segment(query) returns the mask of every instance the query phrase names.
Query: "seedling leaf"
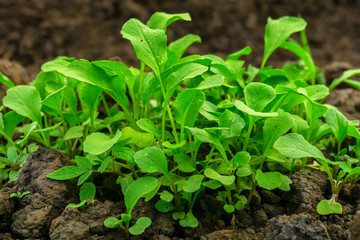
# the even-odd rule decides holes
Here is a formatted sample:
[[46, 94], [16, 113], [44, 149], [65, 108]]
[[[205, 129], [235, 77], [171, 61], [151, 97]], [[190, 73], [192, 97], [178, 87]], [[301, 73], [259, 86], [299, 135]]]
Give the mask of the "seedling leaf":
[[198, 221], [194, 215], [193, 215], [191, 211], [187, 213], [184, 218], [179, 221], [179, 224], [183, 227], [190, 227], [194, 228], [198, 226]]
[[190, 21], [191, 21], [191, 18], [189, 14], [187, 13], [174, 14], [170, 14], [163, 12], [155, 12], [150, 18], [147, 23], [147, 26], [153, 29], [160, 29], [166, 31], [166, 28], [172, 23], [179, 20]]
[[124, 199], [128, 214], [131, 215], [133, 208], [140, 198], [144, 197], [147, 194], [153, 191], [158, 185], [158, 181], [156, 178], [152, 177], [141, 177], [129, 185], [125, 193], [125, 197]]
[[7, 90], [7, 95], [3, 99], [3, 104], [7, 107], [12, 109], [19, 114], [39, 123], [41, 127], [41, 105], [40, 101], [41, 101], [40, 95], [36, 88], [32, 86], [27, 86], [16, 86], [11, 88]]
[[85, 201], [90, 199], [93, 200], [95, 199], [96, 189], [95, 185], [93, 183], [89, 182], [83, 185], [80, 191], [79, 197], [80, 195], [80, 201]]
[[87, 169], [81, 168], [74, 166], [65, 166], [47, 175], [48, 178], [56, 180], [65, 180], [75, 178], [83, 174], [89, 170]]
[[99, 155], [107, 151], [119, 140], [121, 136], [121, 132], [119, 131], [118, 130], [113, 138], [111, 138], [107, 135], [103, 133], [97, 132], [98, 133], [93, 133], [86, 138], [83, 145], [84, 145], [84, 152], [86, 152], [95, 155]]
[[164, 151], [157, 147], [152, 146], [154, 147], [149, 147], [139, 151], [134, 154], [134, 160], [139, 167], [144, 171], [149, 173], [160, 172], [166, 175], [168, 173], [167, 164], [167, 160]]
[[124, 38], [130, 40], [133, 46], [138, 59], [143, 62], [151, 68], [155, 73], [158, 77], [163, 67], [167, 59], [167, 38], [164, 30], [156, 29], [152, 29], [142, 23], [136, 19], [129, 19], [123, 26], [121, 32]]
[[208, 168], [204, 171], [204, 175], [209, 178], [215, 180], [216, 180], [222, 183], [223, 185], [228, 186], [235, 182], [235, 176], [225, 176], [221, 175], [214, 170], [210, 168]]
[[324, 200], [320, 201], [318, 205], [317, 206], [317, 212], [322, 215], [335, 214], [342, 214], [342, 208], [341, 204], [332, 199], [328, 200]]
[[284, 42], [289, 38], [292, 33], [303, 31], [306, 26], [306, 22], [302, 18], [294, 17], [283, 17], [275, 20], [269, 17], [267, 23], [265, 30], [265, 41], [264, 54], [262, 62], [262, 68], [264, 67], [267, 60], [272, 53]]
[[311, 157], [319, 159], [323, 159], [325, 158], [321, 151], [317, 148], [306, 141], [302, 135], [295, 133], [291, 133], [277, 139], [275, 143], [274, 144], [274, 148], [277, 150], [283, 155], [290, 158], [295, 158], [295, 159]]
[[246, 103], [247, 106], [254, 110], [258, 112], [261, 112], [267, 105], [269, 103], [275, 98], [275, 90], [270, 86], [262, 83], [256, 82], [248, 84], [245, 88], [244, 92]]

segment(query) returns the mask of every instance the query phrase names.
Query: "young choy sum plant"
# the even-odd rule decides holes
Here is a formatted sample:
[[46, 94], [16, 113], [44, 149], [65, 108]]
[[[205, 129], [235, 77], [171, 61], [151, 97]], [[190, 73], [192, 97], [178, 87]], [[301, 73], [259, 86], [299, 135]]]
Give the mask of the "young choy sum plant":
[[[342, 209], [341, 204], [337, 202], [337, 199], [340, 191], [346, 182], [354, 179], [358, 180], [358, 177], [360, 173], [360, 168], [358, 167], [352, 168], [352, 164], [351, 161], [343, 162], [336, 161], [332, 161], [324, 157], [324, 156], [320, 150], [306, 141], [302, 135], [295, 133], [291, 133], [281, 137], [275, 142], [274, 147], [278, 151], [284, 156], [295, 159], [307, 158], [311, 157], [317, 160], [320, 165], [319, 169], [326, 172], [331, 185], [332, 195], [330, 200], [323, 200], [318, 204], [317, 209], [318, 213], [323, 215], [335, 213], [340, 214], [342, 213]], [[330, 169], [329, 165], [334, 166]], [[336, 167], [339, 165], [340, 168]]]
[[151, 177], [142, 177], [132, 182], [128, 187], [124, 183], [122, 186], [122, 190], [124, 193], [124, 199], [126, 207], [127, 212], [122, 214], [120, 220], [114, 217], [109, 218], [105, 220], [104, 225], [108, 228], [115, 228], [119, 227], [124, 230], [126, 235], [126, 239], [129, 239], [129, 234], [135, 235], [139, 235], [143, 233], [147, 227], [151, 226], [151, 219], [147, 217], [141, 217], [137, 219], [135, 224], [130, 227], [130, 221], [132, 218], [132, 211], [136, 204], [141, 198], [145, 197], [148, 202], [156, 193], [158, 186], [158, 179]]

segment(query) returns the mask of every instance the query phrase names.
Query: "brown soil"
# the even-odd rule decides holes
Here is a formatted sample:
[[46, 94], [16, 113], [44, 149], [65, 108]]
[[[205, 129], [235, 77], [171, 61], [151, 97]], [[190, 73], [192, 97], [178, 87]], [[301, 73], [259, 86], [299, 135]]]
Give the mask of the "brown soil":
[[[152, 0], [109, 0], [105, 1], [75, 0], [50, 1], [45, 0], [0, 0], [0, 57], [17, 61], [33, 74], [38, 72], [41, 64], [60, 55], [64, 55], [93, 60], [108, 59], [117, 56], [131, 64], [137, 63], [131, 46], [127, 40], [122, 39], [120, 32], [122, 26], [130, 17], [135, 17], [144, 22], [156, 11], [163, 11], [171, 13], [180, 12], [190, 12], [193, 22], [179, 22], [171, 26], [169, 33], [170, 41], [189, 33], [198, 34], [202, 39], [203, 43], [194, 45], [188, 52], [190, 53], [226, 55], [247, 46], [252, 47], [253, 53], [248, 57], [249, 63], [258, 66], [262, 58], [264, 30], [268, 16], [275, 18], [287, 15], [295, 16], [300, 15], [308, 22], [307, 32], [308, 38], [316, 64], [322, 67], [335, 68], [343, 68], [360, 67], [360, 40], [358, 32], [360, 25], [360, 0], [326, 0], [318, 1], [308, 0], [304, 1], [290, 0], [177, 0], [170, 1]], [[279, 51], [271, 58], [269, 63], [277, 64], [294, 57], [286, 52]]]

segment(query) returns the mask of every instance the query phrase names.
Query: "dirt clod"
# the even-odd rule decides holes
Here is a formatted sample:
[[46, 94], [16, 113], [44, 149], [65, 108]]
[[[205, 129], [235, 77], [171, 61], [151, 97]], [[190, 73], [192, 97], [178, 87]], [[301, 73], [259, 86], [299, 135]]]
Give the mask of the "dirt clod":
[[38, 150], [30, 154], [25, 164], [24, 164], [16, 186], [16, 191], [21, 192], [29, 191], [32, 193], [22, 198], [20, 205], [20, 209], [16, 211], [12, 218], [13, 222], [11, 228], [14, 233], [20, 237], [25, 238], [46, 238], [48, 235], [48, 230], [52, 220], [59, 216], [67, 204], [77, 201], [78, 189], [74, 181], [57, 181], [46, 178], [48, 174], [66, 165], [70, 164], [70, 161], [64, 156], [55, 150], [51, 150], [41, 147]]
[[356, 240], [360, 239], [360, 211], [357, 211], [351, 224], [350, 231], [351, 231], [351, 235], [350, 239], [352, 240]]
[[294, 174], [291, 178], [293, 182], [291, 185], [291, 190], [285, 194], [284, 198], [288, 200], [287, 209], [288, 214], [298, 213], [303, 212], [316, 213], [316, 207], [319, 202], [324, 199], [323, 195], [327, 187], [328, 182], [327, 178], [326, 173], [322, 172], [314, 171], [310, 173], [306, 171], [302, 171]]
[[320, 221], [314, 218], [307, 214], [295, 214], [290, 216], [284, 215], [271, 219], [266, 225], [265, 229], [266, 233], [266, 239], [271, 240], [286, 240], [290, 239], [299, 240], [326, 240], [330, 239], [329, 235], [324, 224]]

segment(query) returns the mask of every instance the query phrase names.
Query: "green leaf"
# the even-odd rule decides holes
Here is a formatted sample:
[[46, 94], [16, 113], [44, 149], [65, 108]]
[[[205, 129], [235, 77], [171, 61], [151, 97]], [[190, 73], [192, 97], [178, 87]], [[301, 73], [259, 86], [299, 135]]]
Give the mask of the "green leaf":
[[9, 88], [11, 88], [15, 86], [15, 84], [6, 76], [0, 72], [0, 83], [2, 83], [8, 87]]
[[151, 225], [151, 219], [147, 217], [140, 217], [133, 226], [129, 228], [129, 232], [133, 235], [138, 235], [142, 234], [145, 230], [145, 229]]
[[135, 152], [135, 151], [128, 147], [119, 147], [116, 145], [115, 145], [112, 151], [112, 154], [117, 158], [127, 161], [128, 163], [135, 164], [133, 156], [134, 156]]
[[112, 80], [101, 67], [99, 67], [85, 59], [81, 59], [73, 62], [68, 65], [67, 68], [61, 69], [58, 71], [60, 72], [66, 76], [69, 77], [76, 79], [79, 81], [92, 84], [93, 85], [97, 86], [107, 91], [112, 92], [114, 91], [114, 87], [112, 83]]
[[281, 48], [285, 49], [290, 51], [299, 57], [305, 64], [309, 71], [310, 75], [311, 82], [314, 84], [315, 83], [316, 73], [316, 69], [311, 54], [302, 47], [297, 43], [293, 42], [284, 42], [281, 44]]
[[205, 95], [202, 91], [195, 89], [186, 89], [181, 92], [176, 98], [174, 104], [174, 113], [177, 121], [180, 123], [181, 127], [181, 132], [183, 133], [185, 126], [189, 127], [193, 127], [195, 123], [195, 121], [200, 109], [204, 103], [205, 101]]
[[304, 88], [306, 90], [307, 94], [312, 101], [320, 100], [325, 98], [329, 93], [329, 88], [324, 85], [314, 85]]
[[294, 123], [292, 116], [289, 113], [285, 112], [280, 112], [278, 116], [276, 117], [271, 118], [267, 118], [264, 123], [263, 131], [264, 145], [264, 149], [268, 150], [274, 143], [279, 137], [286, 133], [290, 130]]
[[235, 207], [232, 205], [225, 204], [223, 208], [224, 208], [224, 210], [228, 213], [233, 213], [235, 211]]
[[192, 158], [185, 154], [178, 154], [174, 156], [174, 160], [178, 165], [178, 169], [183, 172], [190, 173], [195, 171], [195, 167]]
[[166, 202], [170, 202], [172, 201], [174, 197], [173, 194], [172, 194], [169, 192], [165, 190], [161, 192], [160, 196], [161, 200], [165, 201]]
[[84, 206], [86, 202], [86, 200], [85, 200], [81, 201], [81, 202], [77, 204], [71, 203], [66, 206], [66, 208], [80, 208]]
[[235, 176], [225, 176], [221, 175], [214, 170], [210, 168], [208, 168], [204, 171], [204, 175], [209, 178], [215, 180], [216, 180], [222, 183], [223, 185], [228, 186], [234, 183], [235, 180]]
[[196, 139], [201, 142], [207, 142], [215, 145], [215, 146], [221, 154], [223, 156], [224, 160], [227, 160], [227, 156], [223, 147], [219, 139], [205, 130], [204, 129], [192, 128], [188, 128]]
[[317, 206], [317, 211], [320, 215], [337, 214], [342, 214], [342, 208], [341, 204], [332, 199], [328, 200], [324, 200], [320, 201], [318, 205]]
[[147, 217], [140, 217], [136, 222], [130, 229], [129, 227], [129, 232], [133, 235], [138, 235], [142, 234], [145, 230], [145, 229], [151, 225], [151, 219]]
[[136, 19], [129, 19], [123, 26], [121, 32], [124, 38], [130, 40], [133, 46], [138, 59], [150, 67], [154, 71], [157, 76], [159, 76], [167, 59], [167, 38], [164, 30], [152, 29], [142, 23]]
[[246, 113], [251, 116], [262, 117], [274, 117], [278, 116], [278, 113], [276, 112], [257, 112], [245, 105], [242, 101], [238, 100], [235, 100], [235, 107], [241, 111], [245, 113]]
[[295, 133], [291, 133], [277, 139], [275, 143], [274, 144], [274, 148], [278, 151], [283, 155], [289, 158], [295, 158], [295, 159], [311, 157], [318, 159], [323, 159], [325, 158], [321, 151], [317, 148], [306, 141], [302, 135]]
[[122, 134], [120, 140], [128, 140], [128, 144], [135, 144], [137, 147], [142, 148], [148, 147], [152, 145], [154, 142], [154, 135], [151, 133], [145, 133], [137, 131], [130, 127], [124, 127], [121, 132]]
[[18, 171], [11, 170], [9, 173], [9, 179], [12, 181], [17, 181], [19, 177], [21, 170], [16, 170]]
[[265, 30], [265, 41], [264, 54], [262, 62], [262, 68], [264, 67], [266, 62], [269, 57], [277, 48], [281, 46], [281, 44], [287, 40], [293, 33], [303, 31], [306, 26], [306, 22], [302, 18], [294, 17], [288, 17], [287, 16], [275, 20], [269, 17], [267, 23]]
[[137, 165], [144, 171], [149, 173], [160, 172], [166, 175], [168, 173], [167, 164], [167, 160], [164, 151], [157, 147], [152, 146], [154, 147], [149, 147], [139, 151], [134, 154], [134, 159]]
[[272, 190], [276, 188], [280, 187], [283, 181], [281, 174], [282, 176], [282, 174], [278, 172], [269, 172], [263, 173], [259, 168], [256, 173], [256, 174], [255, 178], [259, 185], [259, 186], [268, 190]]
[[142, 118], [137, 121], [137, 125], [143, 130], [149, 133], [155, 134], [154, 135], [158, 138], [162, 137], [161, 136], [160, 129], [159, 131], [158, 127], [149, 119]]
[[99, 97], [102, 91], [102, 89], [98, 87], [91, 84], [79, 84], [78, 87], [78, 94], [80, 99], [90, 110], [90, 115], [94, 116], [94, 114], [97, 110], [98, 102]]
[[208, 77], [199, 84], [197, 88], [198, 89], [202, 90], [212, 88], [221, 86], [224, 83], [225, 77], [219, 74], [215, 74], [215, 75]]
[[23, 121], [24, 117], [18, 114], [14, 111], [10, 111], [3, 116], [3, 120], [4, 128], [3, 130], [4, 132], [7, 136], [12, 137], [13, 134], [17, 125]]
[[196, 191], [200, 189], [202, 181], [204, 177], [203, 175], [192, 175], [186, 182], [186, 183], [183, 188], [184, 191], [190, 193], [196, 192]]
[[132, 210], [135, 205], [139, 200], [141, 198], [147, 194], [153, 191], [158, 185], [158, 181], [156, 178], [152, 177], [141, 177], [136, 180], [132, 183], [130, 184], [125, 193], [125, 197], [124, 199], [128, 214], [131, 215]]
[[185, 212], [174, 212], [172, 215], [172, 216], [174, 220], [179, 220], [184, 218], [185, 216]]
[[232, 112], [226, 109], [219, 119], [219, 127], [227, 127], [230, 129], [228, 130], [221, 130], [221, 135], [220, 139], [225, 139], [240, 136], [245, 125], [245, 122], [239, 115]]
[[99, 168], [98, 169], [99, 172], [102, 173], [105, 171], [110, 163], [110, 162], [112, 159], [110, 155], [109, 157], [105, 158], [102, 162]]
[[34, 130], [34, 132], [47, 132], [57, 129], [61, 126], [63, 122], [62, 121], [58, 123], [57, 123], [52, 126], [50, 126], [46, 128], [38, 129]]
[[180, 226], [185, 227], [190, 227], [194, 228], [198, 226], [198, 221], [194, 215], [193, 215], [191, 211], [187, 213], [184, 218], [182, 218], [179, 222]]
[[246, 164], [237, 168], [236, 175], [239, 177], [245, 177], [250, 176], [253, 172], [252, 168], [251, 168], [250, 164], [246, 163], [248, 164]]
[[123, 220], [118, 220], [117, 218], [113, 217], [109, 218], [107, 218], [104, 222], [104, 226], [108, 228], [116, 228], [121, 225], [121, 222], [122, 224]]
[[227, 59], [228, 60], [233, 59], [231, 60], [236, 60], [240, 57], [244, 55], [249, 55], [252, 51], [252, 49], [248, 46], [244, 48], [227, 56], [226, 60]]
[[89, 171], [88, 169], [81, 168], [74, 166], [65, 166], [47, 175], [48, 178], [56, 180], [65, 180], [75, 178]]
[[63, 69], [67, 67], [69, 64], [75, 60], [75, 58], [70, 58], [62, 56], [58, 56], [60, 57], [57, 57], [53, 60], [49, 61], [45, 63], [41, 66], [41, 71], [45, 72], [58, 71], [59, 69]]
[[251, 157], [249, 153], [244, 151], [239, 151], [241, 152], [237, 152], [234, 157], [233, 157], [231, 161], [233, 164], [234, 168], [239, 168], [237, 167], [243, 166], [249, 162], [251, 158]]
[[125, 178], [121, 178], [120, 182], [121, 188], [121, 192], [122, 190], [123, 195], [125, 195], [125, 193], [128, 188], [134, 181], [131, 175], [126, 176]]
[[83, 184], [82, 188], [81, 188], [79, 196], [80, 196], [80, 201], [85, 201], [90, 199], [93, 200], [95, 199], [96, 189], [95, 185], [93, 183], [89, 182], [84, 184]]
[[359, 175], [360, 173], [360, 167], [355, 167], [357, 168], [354, 168], [350, 171], [346, 177], [347, 178], [348, 178], [354, 175]]
[[85, 182], [92, 174], [92, 171], [90, 170], [88, 171], [79, 177], [77, 185], [79, 186]]
[[355, 75], [356, 75], [360, 74], [360, 69], [352, 69], [344, 71], [342, 75], [338, 78], [333, 80], [329, 87], [329, 91], [331, 91], [337, 86], [344, 81]]
[[257, 82], [254, 82], [249, 84], [245, 87], [244, 92], [246, 104], [247, 106], [256, 111], [261, 112], [267, 105], [269, 103], [275, 98], [275, 90], [270, 86], [269, 85]]
[[190, 63], [184, 65], [178, 69], [165, 79], [164, 78], [164, 83], [166, 91], [166, 95], [163, 103], [165, 107], [169, 102], [173, 94], [180, 83], [188, 79], [194, 78], [208, 70], [208, 67], [197, 63], [190, 62]]
[[69, 128], [67, 132], [65, 133], [64, 140], [68, 140], [72, 139], [81, 138], [83, 135], [83, 126], [76, 126]]
[[10, 163], [14, 164], [16, 163], [18, 158], [19, 158], [19, 156], [17, 152], [15, 147], [9, 147], [7, 151], [7, 157]]
[[176, 61], [181, 58], [183, 54], [189, 46], [196, 42], [201, 42], [201, 38], [197, 35], [192, 34], [188, 34], [184, 36], [169, 44], [169, 49], [176, 57], [175, 61]]
[[78, 166], [79, 167], [91, 170], [92, 168], [92, 163], [88, 158], [80, 156], [75, 156], [75, 161]]
[[83, 144], [84, 146], [84, 152], [86, 152], [95, 155], [99, 155], [107, 151], [119, 140], [121, 136], [121, 132], [118, 130], [113, 138], [111, 138], [105, 134], [104, 133], [96, 132], [98, 133], [93, 133], [86, 138]]
[[165, 201], [161, 199], [159, 200], [155, 203], [155, 208], [159, 211], [165, 213], [173, 210], [177, 208], [170, 202]]
[[248, 202], [246, 197], [243, 195], [239, 195], [241, 196], [236, 197], [240, 200], [236, 202], [234, 206], [236, 209], [240, 211], [240, 210], [244, 209], [244, 208], [247, 203]]
[[325, 118], [327, 123], [330, 127], [334, 135], [340, 144], [342, 143], [345, 138], [347, 134], [348, 121], [346, 117], [339, 111], [335, 108], [334, 107], [330, 107], [325, 114]]
[[41, 99], [39, 93], [35, 87], [31, 86], [16, 86], [7, 90], [7, 95], [3, 98], [3, 102], [4, 106], [8, 107], [16, 112], [21, 115], [29, 118], [30, 120], [38, 122], [40, 126], [42, 125], [41, 116], [41, 102], [40, 104]]
[[19, 141], [17, 141], [17, 144], [22, 144], [26, 142], [29, 137], [30, 137], [31, 133], [33, 133], [36, 128], [38, 124], [35, 120], [34, 122], [31, 122], [33, 123], [23, 125], [22, 129], [21, 127], [21, 132], [23, 132], [25, 136]]
[[189, 14], [187, 13], [174, 14], [170, 14], [163, 12], [155, 12], [150, 18], [147, 23], [147, 27], [148, 26], [153, 29], [160, 29], [164, 31], [166, 31], [166, 28], [172, 23], [179, 20], [190, 21], [191, 21], [191, 18]]

